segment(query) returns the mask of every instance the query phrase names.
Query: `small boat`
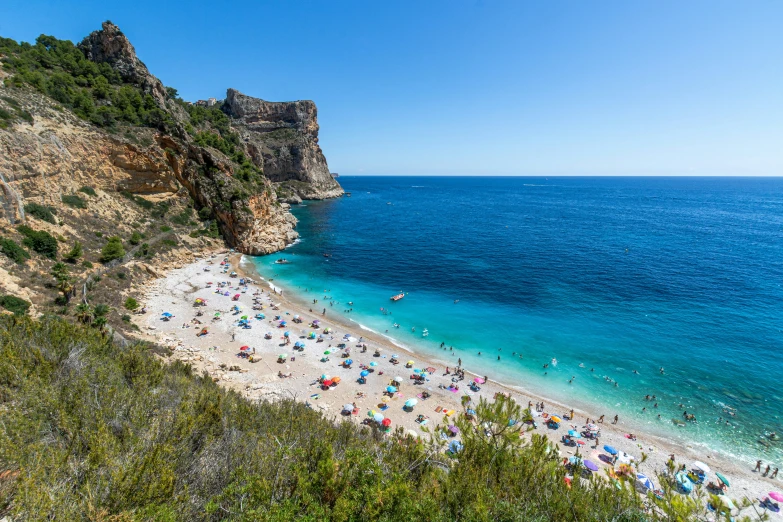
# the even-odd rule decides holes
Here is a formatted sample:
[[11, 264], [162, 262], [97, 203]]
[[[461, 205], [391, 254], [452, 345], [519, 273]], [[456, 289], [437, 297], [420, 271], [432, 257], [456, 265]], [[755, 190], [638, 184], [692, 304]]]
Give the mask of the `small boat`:
[[328, 258], [329, 256], [330, 258], [330, 254], [326, 253], [324, 253], [323, 256], [324, 257]]
[[396, 295], [395, 295], [390, 298], [390, 300], [394, 301], [398, 301], [404, 298], [405, 294], [404, 293], [400, 293]]
[[275, 261], [275, 264], [287, 264], [291, 262], [286, 259], [282, 258]]

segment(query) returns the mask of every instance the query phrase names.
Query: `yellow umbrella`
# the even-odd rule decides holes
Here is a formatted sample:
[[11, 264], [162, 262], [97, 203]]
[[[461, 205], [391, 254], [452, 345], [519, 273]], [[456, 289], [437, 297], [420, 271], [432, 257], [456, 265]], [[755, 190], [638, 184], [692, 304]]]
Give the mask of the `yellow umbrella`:
[[560, 423], [561, 422], [561, 418], [557, 416], [553, 416], [552, 415], [551, 420], [556, 423]]

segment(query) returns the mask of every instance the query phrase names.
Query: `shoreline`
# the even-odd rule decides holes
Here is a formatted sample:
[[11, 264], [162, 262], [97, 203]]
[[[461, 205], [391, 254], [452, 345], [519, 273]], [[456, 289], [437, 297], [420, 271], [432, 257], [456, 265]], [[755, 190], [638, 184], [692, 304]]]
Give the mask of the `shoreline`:
[[[213, 378], [255, 400], [272, 400], [284, 394], [309, 403], [326, 414], [339, 416], [339, 405], [354, 402], [360, 407], [359, 415], [347, 417], [353, 421], [364, 421], [368, 410], [380, 405], [385, 381], [397, 374], [404, 376], [411, 371], [402, 364], [396, 367], [390, 365], [386, 355], [397, 353], [416, 362], [416, 367], [434, 366], [438, 369], [424, 386], [411, 386], [408, 378], [399, 388], [400, 394], [387, 402], [396, 405], [417, 388], [426, 388], [432, 396], [427, 400], [420, 400], [413, 413], [399, 413], [390, 407], [385, 413], [393, 422], [392, 427], [399, 425], [419, 435], [420, 425], [414, 422], [417, 413], [428, 415], [430, 428], [443, 422], [434, 409], [436, 404], [458, 412], [463, 410], [459, 401], [463, 394], [490, 399], [498, 392], [508, 393], [525, 408], [528, 402], [544, 402], [548, 413], [561, 415], [569, 413], [571, 407], [534, 390], [497, 381], [491, 374], [479, 393], [468, 392], [468, 384], [478, 372], [465, 369], [466, 380], [458, 382], [460, 393], [450, 393], [432, 385], [449, 383], [453, 374], [446, 376], [443, 371], [448, 362], [393, 342], [390, 338], [336, 312], [324, 316], [304, 303], [302, 296], [265, 278], [251, 261], [238, 254], [228, 255], [232, 269], [240, 275], [236, 279], [214, 272], [203, 272], [209, 261], [209, 252], [201, 259], [148, 284], [144, 289], [148, 310], [145, 316], [135, 318], [144, 333], [156, 342], [173, 348], [175, 357], [191, 363], [199, 370], [207, 371]], [[642, 427], [633, 426], [636, 442], [625, 437], [629, 426], [622, 418], [616, 426], [611, 424], [612, 416], [607, 416], [601, 427], [600, 443], [596, 449], [591, 441], [582, 448], [581, 455], [607, 467], [600, 459], [604, 445], [611, 445], [641, 461], [642, 452], [648, 456], [638, 467], [650, 477], [663, 471], [670, 454], [675, 453], [677, 464], [690, 464], [698, 459], [731, 477], [730, 497], [740, 501], [746, 496], [752, 500], [778, 488], [776, 480], [762, 477], [744, 465], [732, 462], [722, 455], [704, 448], [685, 445], [645, 431]], [[249, 277], [255, 281], [254, 289], [263, 290], [265, 321], [252, 320], [253, 330], [235, 329], [223, 321], [210, 325], [209, 341], [195, 340], [194, 329], [178, 326], [180, 317], [163, 324], [159, 318], [167, 306], [186, 319], [193, 317], [192, 301], [194, 294], [207, 299], [209, 312], [231, 306], [227, 297], [218, 297], [212, 289], [206, 289], [206, 280], [238, 282], [239, 277]], [[350, 357], [357, 361], [350, 371], [334, 364], [341, 361], [332, 354], [331, 360], [324, 363], [308, 355], [321, 352], [310, 348], [337, 344], [336, 336], [317, 344], [306, 339], [307, 348], [282, 366], [274, 362], [275, 353], [291, 350], [278, 343], [278, 333], [270, 340], [264, 340], [262, 329], [277, 332], [271, 317], [287, 313], [301, 315], [303, 323], [288, 328], [305, 333], [308, 322], [317, 318], [340, 334], [347, 333], [362, 339], [369, 347], [367, 353], [352, 352]], [[574, 456], [574, 448], [561, 445], [560, 440], [572, 422], [564, 420], [560, 430], [551, 430], [540, 422], [536, 433], [544, 434], [557, 445], [563, 457]], [[383, 375], [371, 374], [366, 385], [357, 384], [353, 378], [359, 375], [356, 364], [375, 361]], [[325, 392], [311, 385], [323, 373], [342, 376], [338, 387]], [[574, 408], [574, 425], [581, 426], [586, 418], [597, 419], [593, 412], [597, 405], [579, 403], [581, 408]], [[254, 364], [233, 355], [243, 343], [257, 349], [262, 364]], [[242, 293], [240, 299], [244, 311], [250, 316], [249, 293]], [[279, 312], [269, 309], [272, 301], [281, 304]], [[280, 379], [276, 371], [291, 373], [291, 378]], [[220, 259], [213, 254], [212, 268], [217, 270]], [[373, 348], [381, 348], [381, 357], [373, 357]], [[238, 341], [231, 343], [230, 332], [236, 335]], [[337, 400], [317, 402], [326, 396]], [[239, 371], [230, 371], [228, 367], [238, 367]]]

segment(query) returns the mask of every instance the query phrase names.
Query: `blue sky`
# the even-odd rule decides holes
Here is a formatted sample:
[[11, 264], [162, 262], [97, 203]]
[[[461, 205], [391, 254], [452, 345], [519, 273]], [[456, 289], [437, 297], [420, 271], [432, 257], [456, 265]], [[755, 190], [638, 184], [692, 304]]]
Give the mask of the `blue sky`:
[[332, 170], [342, 174], [645, 175], [783, 175], [783, 1], [586, 1], [268, 2], [181, 2], [136, 0], [132, 2], [4, 0], [0, 3], [0, 35], [30, 42], [42, 33], [78, 41], [108, 18], [121, 27], [151, 71], [190, 100], [211, 97], [223, 98], [228, 87], [269, 100], [313, 99], [319, 108], [320, 142]]

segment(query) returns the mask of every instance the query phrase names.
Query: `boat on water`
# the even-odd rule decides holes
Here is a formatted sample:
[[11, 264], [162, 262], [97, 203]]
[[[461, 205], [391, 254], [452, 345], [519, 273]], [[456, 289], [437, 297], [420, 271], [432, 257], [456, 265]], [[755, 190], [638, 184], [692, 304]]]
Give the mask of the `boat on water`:
[[400, 293], [396, 295], [395, 295], [390, 298], [391, 301], [398, 301], [403, 298], [404, 298], [405, 294], [404, 293]]
[[324, 253], [323, 256], [324, 257], [328, 258], [332, 255], [328, 253]]
[[288, 264], [291, 262], [286, 259], [282, 258], [281, 258], [277, 260], [276, 259], [275, 264]]

